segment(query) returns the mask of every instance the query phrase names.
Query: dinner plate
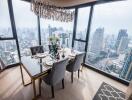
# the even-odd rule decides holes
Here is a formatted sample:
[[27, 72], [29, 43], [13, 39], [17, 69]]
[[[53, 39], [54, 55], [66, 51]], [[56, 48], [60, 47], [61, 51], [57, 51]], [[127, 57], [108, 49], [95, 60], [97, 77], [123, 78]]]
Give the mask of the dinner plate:
[[53, 61], [46, 61], [45, 64], [49, 66], [52, 66], [53, 65]]
[[43, 58], [47, 56], [49, 54], [45, 53], [39, 53], [34, 56], [38, 58]]
[[70, 57], [75, 57], [77, 55], [75, 54], [69, 54]]

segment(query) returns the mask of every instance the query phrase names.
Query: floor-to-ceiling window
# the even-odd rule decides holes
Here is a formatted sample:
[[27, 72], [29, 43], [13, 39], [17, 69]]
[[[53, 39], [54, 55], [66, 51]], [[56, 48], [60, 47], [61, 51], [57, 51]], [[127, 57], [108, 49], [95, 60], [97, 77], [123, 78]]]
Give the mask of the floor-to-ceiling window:
[[19, 0], [12, 0], [14, 13], [15, 20], [17, 33], [19, 42], [21, 56], [26, 56], [30, 55], [30, 47], [34, 46], [39, 45], [38, 35], [38, 31], [37, 16], [31, 11], [30, 4], [31, 3]]
[[126, 0], [128, 1], [111, 2], [113, 3], [99, 4], [94, 6], [94, 8], [92, 20], [91, 29], [89, 37], [89, 41], [85, 63], [114, 76], [120, 78], [130, 81], [132, 78], [132, 27], [131, 29], [132, 23], [131, 24], [132, 18], [131, 20], [132, 16], [131, 9], [132, 11], [132, 5], [131, 7], [132, 1], [130, 0]]
[[[0, 57], [2, 61], [3, 61], [6, 66], [17, 63], [19, 62], [18, 58], [18, 54], [17, 49], [15, 37], [14, 37], [11, 25], [9, 13], [8, 4], [7, 0], [0, 0]], [[1, 67], [0, 69], [2, 69]]]

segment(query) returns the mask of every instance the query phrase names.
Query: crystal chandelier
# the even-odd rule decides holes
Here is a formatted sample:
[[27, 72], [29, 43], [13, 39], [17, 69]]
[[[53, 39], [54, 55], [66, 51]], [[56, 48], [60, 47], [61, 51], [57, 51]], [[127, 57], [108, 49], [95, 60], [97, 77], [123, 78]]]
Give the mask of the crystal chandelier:
[[45, 0], [32, 0], [31, 5], [31, 10], [38, 16], [42, 18], [56, 20], [56, 21], [67, 22], [71, 22], [74, 18], [74, 13], [76, 12], [69, 10], [71, 9], [67, 9], [63, 7], [59, 7], [54, 5], [55, 4], [52, 4]]

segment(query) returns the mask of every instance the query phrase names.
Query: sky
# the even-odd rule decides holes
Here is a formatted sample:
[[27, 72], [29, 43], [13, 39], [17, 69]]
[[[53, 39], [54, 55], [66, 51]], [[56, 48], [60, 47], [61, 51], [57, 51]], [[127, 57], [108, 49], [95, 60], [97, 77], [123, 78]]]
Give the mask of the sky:
[[105, 31], [105, 34], [117, 34], [119, 31], [119, 29], [127, 29], [129, 35], [131, 35], [132, 33], [132, 0], [128, 0], [124, 1], [116, 2], [105, 4], [105, 5], [103, 4], [95, 6], [94, 11], [92, 22], [92, 28], [91, 26], [92, 32], [94, 32], [96, 28], [100, 27], [104, 27]]
[[[121, 29], [126, 29], [128, 30], [128, 34], [131, 35], [132, 33], [132, 0], [128, 0], [124, 1], [121, 1], [110, 3], [96, 5], [94, 8], [93, 19], [92, 18], [91, 34], [93, 34], [97, 27], [104, 27], [105, 31], [105, 34], [118, 34], [120, 28]], [[30, 4], [29, 4], [26, 2], [18, 0], [12, 0], [16, 24], [17, 27], [27, 27], [31, 28], [33, 27], [37, 27], [37, 18], [33, 12], [31, 12], [30, 8]], [[3, 27], [10, 27], [9, 13], [7, 7], [7, 1], [5, 0], [0, 0], [0, 28]], [[87, 26], [89, 16], [90, 8], [88, 7], [84, 8], [79, 9], [79, 14], [77, 27], [77, 31], [85, 30]], [[72, 30], [73, 26], [73, 22], [68, 23], [64, 23], [56, 21], [41, 19], [41, 27], [43, 28], [47, 28], [50, 23], [52, 27], [62, 27], [66, 30]]]
[[0, 0], [0, 28], [3, 27], [11, 27], [10, 23], [9, 14], [7, 2], [7, 0]]

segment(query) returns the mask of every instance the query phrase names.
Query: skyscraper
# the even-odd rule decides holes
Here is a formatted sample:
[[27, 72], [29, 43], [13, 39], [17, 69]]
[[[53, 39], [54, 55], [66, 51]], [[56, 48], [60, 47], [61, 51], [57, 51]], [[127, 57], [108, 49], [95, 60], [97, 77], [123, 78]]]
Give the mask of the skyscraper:
[[51, 27], [49, 24], [48, 27], [49, 36], [52, 36], [52, 32]]
[[127, 30], [123, 29], [121, 29], [118, 34], [118, 35], [115, 45], [115, 50], [117, 50], [121, 41], [121, 38], [124, 37], [128, 37]]
[[103, 44], [104, 32], [104, 28], [100, 28], [96, 29], [96, 30], [93, 35], [93, 38], [91, 46], [90, 51], [96, 54], [99, 54], [100, 52], [103, 48]]
[[126, 62], [124, 62], [122, 70], [120, 76], [121, 77], [125, 79], [130, 81], [131, 79], [132, 81], [132, 49], [128, 54], [127, 53], [124, 61]]
[[127, 47], [128, 47], [128, 43], [129, 41], [128, 37], [122, 37], [119, 44], [117, 51], [119, 54], [122, 53], [124, 53]]

